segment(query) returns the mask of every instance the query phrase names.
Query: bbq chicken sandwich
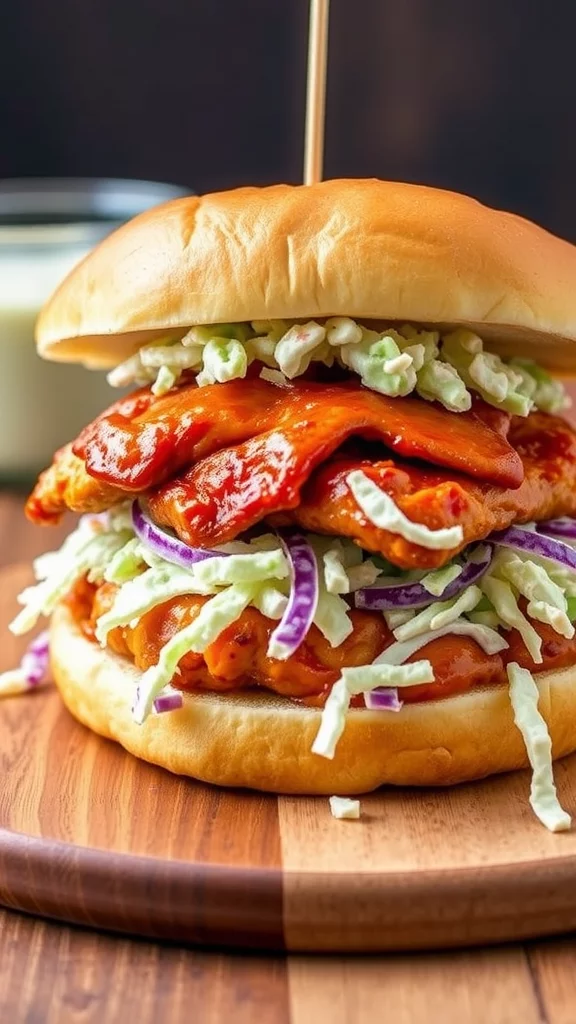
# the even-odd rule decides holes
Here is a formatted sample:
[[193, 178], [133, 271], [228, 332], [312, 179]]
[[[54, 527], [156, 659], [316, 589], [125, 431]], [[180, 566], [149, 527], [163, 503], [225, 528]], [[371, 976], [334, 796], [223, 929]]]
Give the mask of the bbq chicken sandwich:
[[[37, 524], [55, 524], [68, 508], [82, 516], [61, 549], [35, 561], [37, 584], [22, 593], [13, 632], [33, 630], [40, 616], [51, 616], [49, 651], [52, 674], [69, 709], [81, 722], [147, 760], [208, 782], [288, 793], [357, 795], [384, 784], [445, 785], [531, 764], [533, 810], [553, 831], [570, 827], [553, 785], [552, 760], [576, 749], [576, 433], [563, 417], [568, 398], [551, 375], [573, 369], [576, 338], [576, 249], [526, 221], [451, 192], [373, 180], [345, 180], [298, 187], [249, 188], [173, 201], [138, 217], [108, 238], [73, 271], [43, 310], [37, 328], [38, 351], [47, 358], [109, 368], [111, 384], [131, 389], [55, 456], [26, 503], [27, 516]], [[45, 648], [38, 637], [5, 686], [32, 685], [39, 679]]]

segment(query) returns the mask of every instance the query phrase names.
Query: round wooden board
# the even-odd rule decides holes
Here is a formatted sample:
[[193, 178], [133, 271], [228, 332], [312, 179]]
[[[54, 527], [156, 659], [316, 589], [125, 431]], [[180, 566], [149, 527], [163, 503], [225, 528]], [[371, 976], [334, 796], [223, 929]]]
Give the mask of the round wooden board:
[[[297, 950], [390, 950], [484, 943], [559, 932], [576, 928], [576, 831], [552, 836], [535, 820], [528, 804], [529, 775], [522, 772], [448, 790], [388, 790], [363, 798], [360, 821], [336, 821], [331, 817], [327, 799], [277, 797], [248, 792], [221, 790], [178, 777], [134, 759], [117, 746], [94, 735], [70, 718], [53, 687], [0, 702], [0, 903], [32, 913], [113, 930], [192, 943], [212, 943]], [[24, 645], [5, 631], [15, 607], [15, 594], [30, 581], [30, 569], [20, 564], [0, 574], [1, 669], [16, 663]], [[555, 766], [561, 799], [570, 812], [576, 813], [576, 756]]]

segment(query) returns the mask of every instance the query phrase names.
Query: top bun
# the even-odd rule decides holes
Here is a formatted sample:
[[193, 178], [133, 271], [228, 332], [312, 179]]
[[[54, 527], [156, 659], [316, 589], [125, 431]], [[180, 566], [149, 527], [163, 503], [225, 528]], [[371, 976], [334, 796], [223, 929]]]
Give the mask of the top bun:
[[278, 185], [264, 188], [247, 188], [174, 200], [141, 214], [107, 238], [73, 270], [41, 312], [37, 327], [38, 350], [46, 358], [105, 367], [121, 362], [144, 340], [196, 324], [281, 318], [293, 319], [346, 315], [363, 320], [398, 321], [442, 326], [465, 325], [476, 331], [500, 354], [534, 355], [540, 363], [560, 372], [576, 372], [576, 248], [516, 215], [495, 211], [463, 195], [421, 186], [375, 180], [332, 180], [309, 186]]

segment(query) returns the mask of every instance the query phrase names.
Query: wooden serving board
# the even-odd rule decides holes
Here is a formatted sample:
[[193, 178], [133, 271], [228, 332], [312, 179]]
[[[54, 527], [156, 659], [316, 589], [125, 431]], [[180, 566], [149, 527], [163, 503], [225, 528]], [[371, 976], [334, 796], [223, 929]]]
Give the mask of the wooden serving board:
[[[117, 746], [94, 735], [70, 718], [53, 687], [0, 702], [0, 904], [36, 914], [112, 930], [187, 942], [325, 951], [410, 949], [492, 942], [553, 933], [576, 928], [576, 831], [552, 836], [535, 820], [528, 804], [529, 776], [524, 772], [442, 791], [388, 790], [363, 798], [360, 821], [336, 821], [331, 817], [327, 799], [280, 797], [219, 789], [177, 777], [133, 758]], [[19, 564], [0, 573], [0, 669], [16, 664], [23, 646], [4, 629], [14, 611], [15, 595], [29, 579], [29, 568]], [[555, 766], [562, 803], [576, 814], [576, 757]]]

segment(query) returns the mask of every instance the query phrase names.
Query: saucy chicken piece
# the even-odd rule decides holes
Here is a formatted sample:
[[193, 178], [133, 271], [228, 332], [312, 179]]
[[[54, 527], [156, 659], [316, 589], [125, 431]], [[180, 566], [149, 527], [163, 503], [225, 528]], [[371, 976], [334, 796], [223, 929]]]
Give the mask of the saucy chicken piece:
[[282, 387], [257, 378], [230, 382], [199, 388], [189, 383], [157, 399], [146, 389], [117, 403], [82, 432], [78, 440], [58, 453], [52, 466], [42, 474], [28, 502], [27, 514], [34, 522], [53, 522], [67, 507], [77, 511], [104, 510], [130, 494], [147, 492], [191, 464], [228, 449], [231, 479], [244, 454], [231, 446], [246, 445], [264, 480], [268, 467], [273, 472], [278, 459], [286, 466], [293, 463], [301, 479], [352, 435], [379, 441], [406, 458], [416, 458], [507, 487], [517, 487], [522, 481], [522, 462], [504, 435], [508, 417], [483, 415], [481, 402], [469, 413], [454, 414], [418, 398], [386, 398], [353, 383], [327, 385], [302, 381]]
[[[182, 476], [149, 495], [149, 507], [155, 522], [172, 528], [182, 540], [194, 546], [207, 547], [228, 542], [266, 517], [272, 525], [297, 524], [310, 531], [353, 538], [363, 549], [380, 554], [401, 568], [436, 568], [446, 563], [463, 547], [509, 525], [576, 513], [576, 433], [563, 419], [542, 413], [533, 413], [526, 419], [514, 418], [509, 435], [524, 463], [524, 480], [519, 487], [511, 489], [493, 486], [447, 471], [396, 460], [374, 461], [364, 458], [332, 457], [310, 476], [310, 452], [317, 448], [312, 428], [296, 438], [297, 456], [274, 433], [204, 459]], [[345, 480], [350, 472], [360, 469], [391, 497], [409, 519], [435, 529], [461, 524], [464, 540], [452, 549], [432, 550], [405, 540], [401, 535], [378, 528], [362, 513]]]

